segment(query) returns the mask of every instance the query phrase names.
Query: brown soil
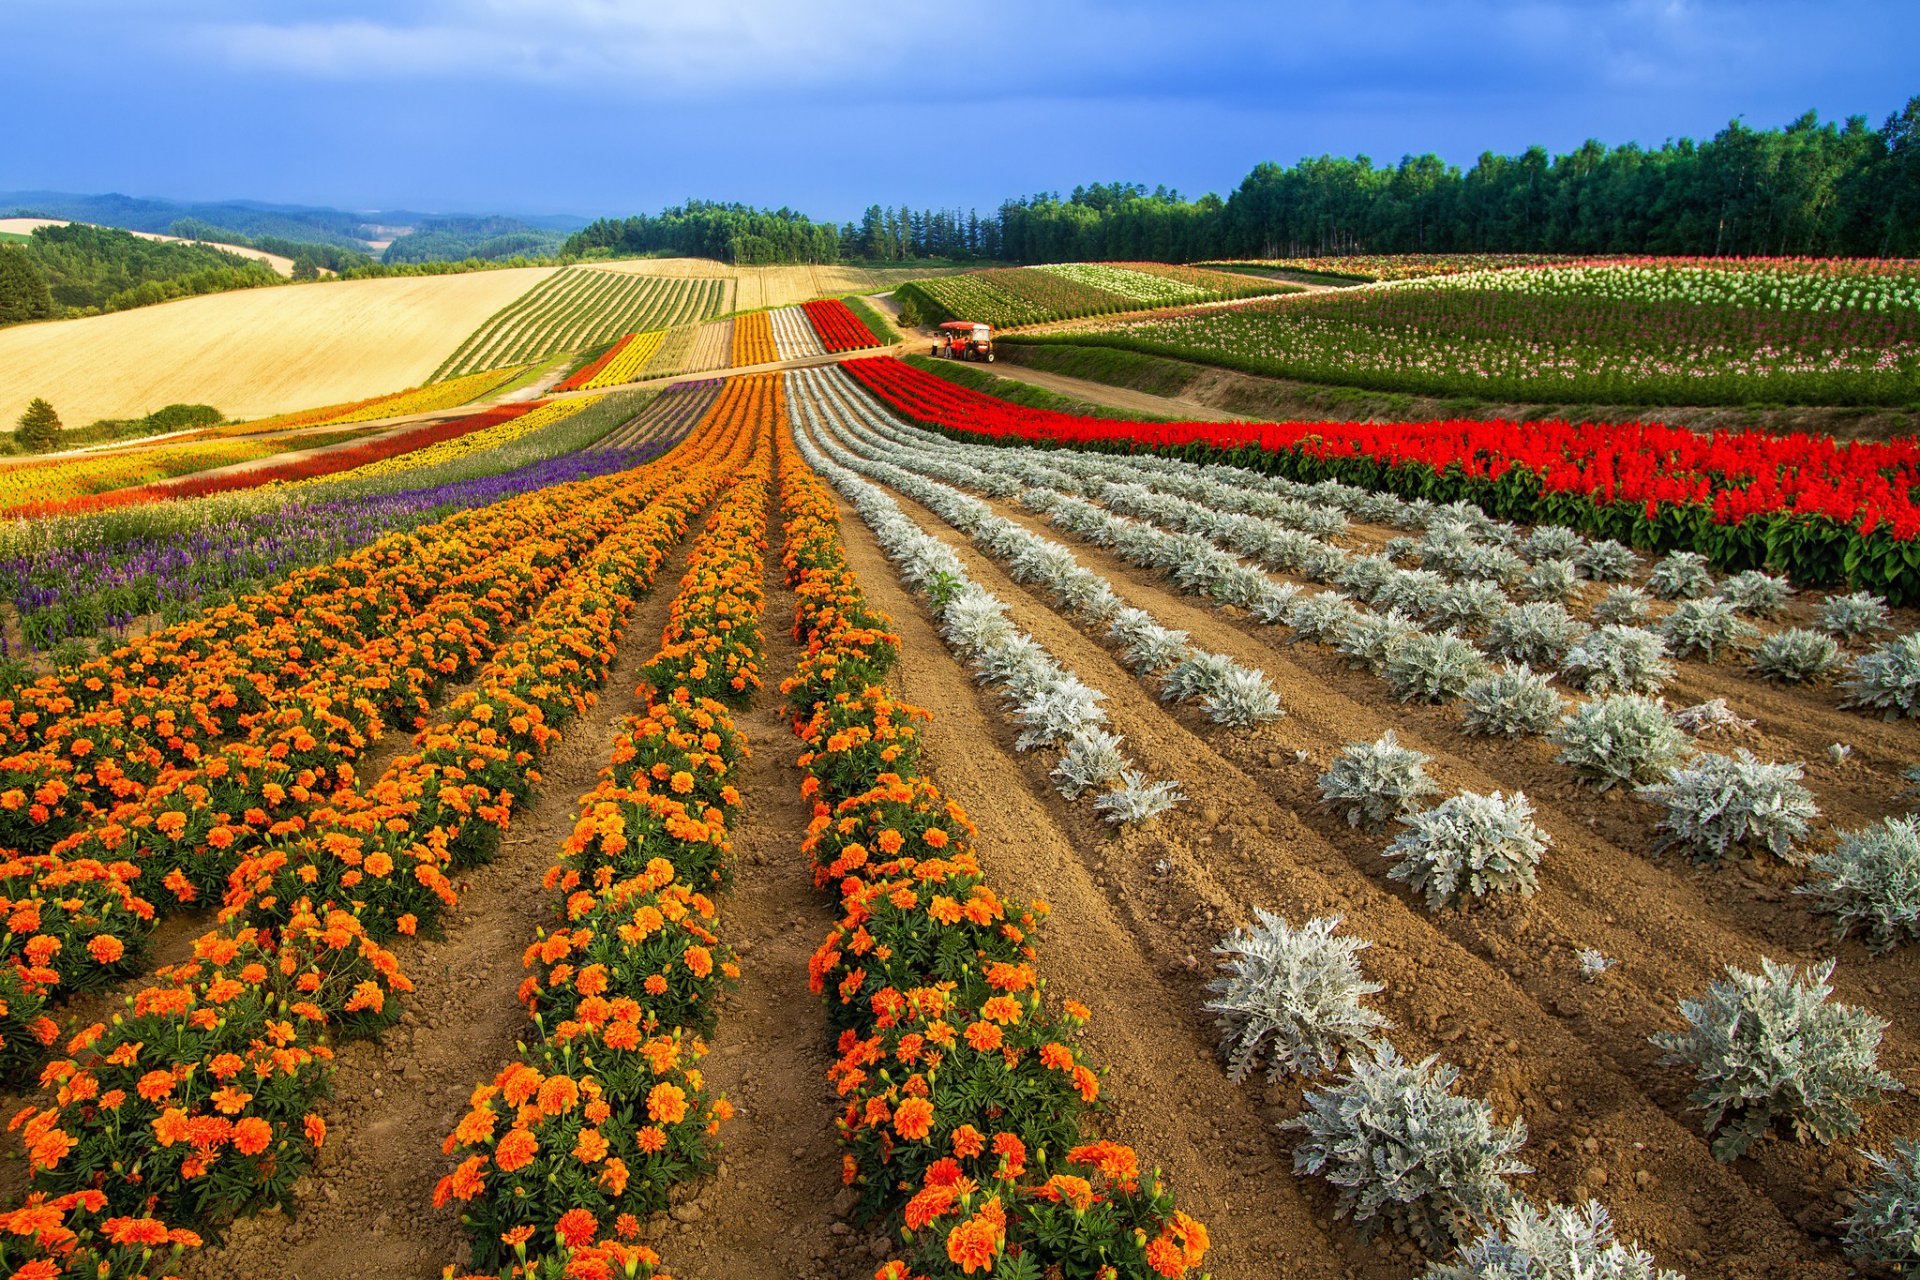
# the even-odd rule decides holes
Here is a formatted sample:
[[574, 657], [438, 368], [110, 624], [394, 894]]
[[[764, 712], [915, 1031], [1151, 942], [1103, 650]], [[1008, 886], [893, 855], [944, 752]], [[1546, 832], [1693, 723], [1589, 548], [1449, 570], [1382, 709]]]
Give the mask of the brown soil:
[[[1266, 421], [1427, 421], [1469, 418], [1523, 420], [1555, 418], [1597, 422], [1655, 421], [1704, 431], [1727, 430], [1803, 431], [1825, 433], [1842, 440], [1891, 438], [1920, 432], [1920, 413], [1898, 408], [1830, 408], [1814, 407], [1758, 409], [1735, 406], [1624, 406], [1483, 401], [1344, 388], [1249, 374], [1182, 360], [1150, 356], [1113, 384], [1075, 378], [1074, 394], [1124, 408], [1140, 407], [1116, 396], [1123, 391], [1148, 391], [1174, 401], [1211, 407], [1229, 418]], [[997, 345], [998, 364], [1026, 369], [996, 368], [996, 372], [1026, 380], [1032, 372], [1082, 367], [1075, 361], [1062, 365], [1062, 348], [1008, 341]], [[1173, 412], [1164, 405], [1153, 412]]]
[[[1213, 1031], [1201, 1009], [1213, 942], [1260, 904], [1291, 918], [1336, 912], [1374, 945], [1364, 958], [1403, 1053], [1439, 1053], [1464, 1068], [1463, 1088], [1531, 1127], [1529, 1195], [1568, 1202], [1596, 1193], [1661, 1261], [1703, 1277], [1845, 1274], [1833, 1237], [1837, 1195], [1863, 1176], [1852, 1142], [1805, 1149], [1775, 1138], [1729, 1166], [1712, 1159], [1687, 1100], [1688, 1073], [1657, 1065], [1648, 1034], [1678, 1025], [1677, 999], [1699, 993], [1724, 964], [1841, 956], [1837, 997], [1893, 1018], [1881, 1064], [1905, 1080], [1920, 1079], [1920, 1044], [1909, 1030], [1920, 1001], [1920, 961], [1838, 943], [1791, 895], [1794, 874], [1780, 864], [1743, 863], [1712, 870], [1647, 857], [1655, 811], [1633, 799], [1578, 790], [1544, 743], [1494, 744], [1462, 735], [1454, 709], [1391, 705], [1378, 681], [1324, 649], [1285, 646], [1280, 635], [1180, 596], [1126, 563], [1047, 528], [1133, 602], [1213, 648], [1267, 671], [1290, 715], [1258, 731], [1226, 731], [1162, 705], [1109, 655], [922, 510], [903, 502], [1061, 660], [1107, 694], [1110, 717], [1150, 776], [1177, 778], [1192, 802], [1148, 829], [1114, 836], [1051, 792], [1038, 759], [1009, 770], [1011, 732], [953, 663], [850, 513], [842, 521], [863, 584], [900, 621], [905, 641], [903, 694], [937, 713], [929, 736], [938, 775], [981, 824], [983, 859], [1010, 891], [1042, 893], [1057, 905], [1043, 954], [1061, 990], [1093, 1003], [1095, 1054], [1116, 1067], [1111, 1084], [1120, 1134], [1171, 1170], [1186, 1205], [1214, 1227], [1220, 1280], [1271, 1274], [1276, 1257], [1294, 1260], [1303, 1274], [1406, 1275], [1413, 1258], [1401, 1248], [1361, 1245], [1322, 1184], [1289, 1177], [1291, 1139], [1271, 1126], [1300, 1110], [1298, 1086], [1229, 1087], [1212, 1053]], [[1318, 807], [1317, 776], [1340, 746], [1391, 728], [1434, 759], [1428, 768], [1445, 789], [1526, 789], [1554, 841], [1532, 902], [1431, 915], [1385, 874], [1385, 836], [1354, 832]], [[1767, 758], [1810, 760], [1809, 781], [1829, 818], [1845, 826], [1892, 810], [1887, 770], [1914, 757], [1914, 731], [1834, 710], [1824, 694], [1769, 689], [1721, 669], [1688, 662], [1676, 693], [1691, 699], [1727, 695], [1737, 711], [1761, 721], [1753, 748]], [[1914, 1130], [1920, 1103], [1899, 1094], [1868, 1110], [1863, 1146]], [[1590, 945], [1623, 962], [1596, 984], [1579, 979], [1575, 953]], [[1835, 739], [1857, 746], [1847, 765], [1831, 767], [1822, 752]]]

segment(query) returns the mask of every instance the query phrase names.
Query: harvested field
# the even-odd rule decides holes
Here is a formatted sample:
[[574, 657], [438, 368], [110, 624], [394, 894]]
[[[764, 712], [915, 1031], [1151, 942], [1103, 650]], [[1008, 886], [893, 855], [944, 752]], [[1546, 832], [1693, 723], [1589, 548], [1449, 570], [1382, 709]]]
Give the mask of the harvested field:
[[504, 304], [556, 273], [554, 268], [518, 268], [438, 276], [318, 282], [216, 294], [92, 317], [11, 326], [0, 330], [0, 420], [13, 421], [36, 395], [48, 399], [68, 423], [83, 423], [104, 417], [136, 417], [173, 402], [211, 403], [231, 418], [257, 418], [328, 403], [356, 401], [424, 383], [445, 359], [450, 334], [468, 332]]

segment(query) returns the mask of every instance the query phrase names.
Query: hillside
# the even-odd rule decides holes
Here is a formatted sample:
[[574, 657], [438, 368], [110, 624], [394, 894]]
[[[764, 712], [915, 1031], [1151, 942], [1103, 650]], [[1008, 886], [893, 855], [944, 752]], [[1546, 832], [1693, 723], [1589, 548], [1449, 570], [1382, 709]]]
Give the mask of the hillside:
[[553, 268], [519, 268], [438, 276], [326, 282], [218, 294], [112, 314], [0, 329], [0, 423], [12, 423], [33, 396], [46, 397], [69, 423], [128, 416], [171, 402], [213, 403], [230, 417], [256, 417], [324, 403], [355, 400], [420, 384], [443, 361], [452, 345], [514, 298], [552, 273]]

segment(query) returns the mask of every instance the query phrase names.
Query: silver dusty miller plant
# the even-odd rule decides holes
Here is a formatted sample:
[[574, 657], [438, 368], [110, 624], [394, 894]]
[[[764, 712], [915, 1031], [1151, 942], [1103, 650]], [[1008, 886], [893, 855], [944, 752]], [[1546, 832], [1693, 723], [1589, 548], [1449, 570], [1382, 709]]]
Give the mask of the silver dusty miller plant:
[[1888, 818], [1865, 828], [1841, 832], [1834, 848], [1811, 859], [1809, 879], [1797, 892], [1813, 897], [1815, 909], [1834, 915], [1836, 931], [1843, 936], [1858, 929], [1864, 932], [1869, 949], [1885, 952], [1899, 943], [1920, 939], [1920, 819]]
[[1065, 799], [1075, 799], [1085, 791], [1101, 787], [1116, 779], [1127, 768], [1127, 759], [1122, 750], [1122, 738], [1118, 735], [1098, 727], [1087, 727], [1079, 730], [1067, 740], [1050, 774], [1057, 790]]
[[1695, 738], [1711, 737], [1716, 738], [1734, 737], [1753, 731], [1756, 722], [1736, 715], [1724, 697], [1717, 697], [1708, 701], [1674, 710], [1670, 714], [1676, 727]]
[[1334, 647], [1348, 658], [1350, 665], [1380, 673], [1396, 647], [1409, 638], [1423, 632], [1417, 621], [1394, 610], [1383, 613], [1358, 612], [1334, 641]]
[[1843, 694], [1839, 705], [1879, 714], [1887, 721], [1920, 715], [1920, 633], [1910, 633], [1880, 646], [1856, 659], [1845, 678], [1840, 682]]
[[1652, 783], [1693, 750], [1660, 703], [1640, 696], [1620, 695], [1583, 704], [1566, 717], [1548, 738], [1561, 748], [1557, 759], [1572, 768], [1582, 781], [1603, 792], [1615, 786]]
[[1506, 1179], [1532, 1172], [1517, 1156], [1527, 1137], [1523, 1122], [1500, 1125], [1486, 1102], [1453, 1093], [1459, 1070], [1432, 1057], [1415, 1064], [1400, 1058], [1391, 1046], [1382, 1046], [1369, 1057], [1355, 1057], [1346, 1074], [1329, 1088], [1305, 1093], [1306, 1112], [1282, 1126], [1305, 1131], [1294, 1153], [1295, 1173], [1323, 1175], [1339, 1192], [1339, 1213], [1351, 1217], [1363, 1239], [1370, 1239], [1383, 1227], [1409, 1237], [1431, 1253], [1445, 1252], [1468, 1239], [1477, 1226], [1502, 1214], [1517, 1196]]
[[1506, 667], [1469, 683], [1462, 693], [1464, 731], [1470, 735], [1515, 738], [1546, 733], [1560, 719], [1566, 702], [1551, 685], [1549, 677], [1536, 674], [1523, 664]]
[[1652, 599], [1643, 589], [1631, 586], [1616, 586], [1607, 591], [1593, 606], [1592, 615], [1598, 624], [1639, 625], [1650, 619], [1654, 612]]
[[1669, 600], [1693, 598], [1706, 594], [1712, 587], [1713, 581], [1706, 557], [1696, 552], [1676, 551], [1665, 557], [1654, 566], [1648, 581], [1648, 589], [1660, 598]]
[[1920, 1275], [1920, 1143], [1897, 1138], [1891, 1156], [1875, 1151], [1865, 1152], [1877, 1175], [1858, 1195], [1851, 1211], [1842, 1221], [1844, 1250], [1856, 1261], [1891, 1265], [1898, 1274], [1910, 1278]]
[[1703, 1126], [1716, 1159], [1734, 1160], [1780, 1125], [1798, 1141], [1828, 1143], [1857, 1131], [1862, 1123], [1855, 1106], [1902, 1085], [1877, 1066], [1877, 1051], [1887, 1022], [1862, 1010], [1830, 1001], [1833, 959], [1803, 971], [1763, 958], [1759, 975], [1728, 966], [1725, 978], [1713, 981], [1704, 996], [1679, 1003], [1689, 1028], [1651, 1036], [1652, 1043], [1666, 1052], [1662, 1064], [1691, 1066], [1695, 1073], [1694, 1105], [1707, 1113]]
[[1524, 575], [1519, 585], [1520, 594], [1529, 601], [1544, 602], [1562, 602], [1573, 598], [1580, 593], [1580, 576], [1573, 563], [1565, 560], [1545, 560], [1538, 563]]
[[1810, 791], [1799, 783], [1805, 772], [1800, 765], [1763, 762], [1743, 747], [1728, 755], [1706, 753], [1670, 771], [1664, 782], [1640, 787], [1638, 797], [1663, 807], [1654, 852], [1676, 847], [1697, 862], [1720, 861], [1738, 848], [1761, 848], [1787, 861], [1798, 861], [1797, 849], [1820, 814]]
[[1092, 808], [1107, 822], [1114, 825], [1130, 825], [1146, 821], [1168, 811], [1187, 798], [1174, 781], [1150, 781], [1137, 770], [1127, 769], [1122, 772], [1112, 787], [1095, 798]]
[[1236, 930], [1214, 947], [1223, 975], [1208, 985], [1214, 996], [1203, 1008], [1215, 1015], [1222, 1035], [1221, 1049], [1231, 1081], [1242, 1084], [1264, 1058], [1271, 1081], [1290, 1075], [1313, 1076], [1337, 1070], [1344, 1055], [1381, 1044], [1377, 1033], [1390, 1026], [1384, 1016], [1363, 1002], [1383, 986], [1367, 980], [1356, 957], [1370, 942], [1338, 933], [1341, 917], [1314, 917], [1297, 929], [1281, 916], [1256, 908], [1257, 923], [1252, 928]]
[[1632, 577], [1639, 564], [1638, 558], [1630, 548], [1612, 539], [1602, 539], [1591, 544], [1574, 557], [1575, 564], [1593, 581], [1621, 581]]
[[1749, 669], [1764, 679], [1788, 683], [1804, 683], [1820, 679], [1839, 667], [1842, 660], [1839, 645], [1834, 639], [1817, 631], [1800, 628], [1781, 630], [1763, 640], [1753, 649]]
[[1551, 667], [1559, 664], [1573, 645], [1591, 630], [1556, 602], [1532, 602], [1515, 607], [1491, 622], [1487, 628], [1484, 644], [1489, 653], [1511, 662]]
[[1489, 664], [1469, 640], [1450, 632], [1435, 633], [1422, 633], [1407, 637], [1389, 652], [1382, 674], [1392, 692], [1403, 702], [1441, 703], [1460, 696], [1472, 681], [1487, 673]]
[[1723, 581], [1719, 595], [1742, 614], [1762, 618], [1772, 618], [1785, 608], [1787, 599], [1794, 593], [1786, 578], [1767, 574], [1758, 570], [1749, 570], [1732, 575]]
[[1544, 1213], [1518, 1198], [1506, 1212], [1452, 1262], [1432, 1264], [1421, 1280], [1685, 1280], [1683, 1273], [1658, 1267], [1653, 1257], [1633, 1242], [1620, 1243], [1608, 1211], [1595, 1199], [1575, 1207], [1548, 1205]]
[[1672, 656], [1683, 658], [1697, 654], [1710, 663], [1745, 645], [1755, 635], [1755, 629], [1739, 617], [1730, 601], [1717, 597], [1681, 601], [1663, 622], [1660, 632]]
[[1816, 616], [1815, 627], [1846, 644], [1868, 639], [1889, 626], [1888, 604], [1883, 597], [1865, 592], [1855, 592], [1850, 594], [1830, 596], [1821, 605]]
[[1344, 816], [1350, 826], [1376, 829], [1419, 807], [1426, 798], [1440, 790], [1423, 768], [1429, 757], [1420, 751], [1400, 745], [1393, 730], [1389, 729], [1376, 742], [1347, 744], [1318, 780], [1323, 805]]
[[1429, 910], [1468, 904], [1480, 898], [1514, 891], [1527, 898], [1537, 890], [1537, 866], [1551, 839], [1532, 822], [1533, 809], [1522, 792], [1508, 796], [1461, 792], [1437, 806], [1401, 819], [1408, 828], [1383, 853], [1394, 864], [1388, 878], [1405, 882], [1422, 895]]
[[1590, 632], [1571, 647], [1561, 665], [1561, 673], [1571, 687], [1595, 696], [1618, 694], [1650, 694], [1658, 691], [1675, 674], [1662, 636], [1642, 628], [1620, 625], [1605, 625]]

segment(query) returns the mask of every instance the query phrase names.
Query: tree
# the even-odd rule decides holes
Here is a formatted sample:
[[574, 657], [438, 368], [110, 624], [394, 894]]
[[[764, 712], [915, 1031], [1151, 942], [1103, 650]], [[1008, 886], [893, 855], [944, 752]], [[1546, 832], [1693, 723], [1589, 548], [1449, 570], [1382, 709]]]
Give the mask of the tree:
[[0, 325], [50, 317], [56, 313], [46, 281], [35, 268], [28, 250], [20, 245], [0, 244]]
[[35, 397], [21, 416], [14, 434], [16, 442], [23, 451], [37, 453], [50, 451], [58, 441], [62, 425], [53, 407], [45, 399]]

